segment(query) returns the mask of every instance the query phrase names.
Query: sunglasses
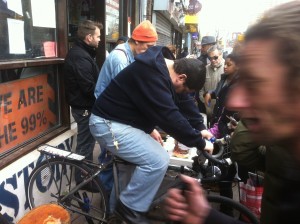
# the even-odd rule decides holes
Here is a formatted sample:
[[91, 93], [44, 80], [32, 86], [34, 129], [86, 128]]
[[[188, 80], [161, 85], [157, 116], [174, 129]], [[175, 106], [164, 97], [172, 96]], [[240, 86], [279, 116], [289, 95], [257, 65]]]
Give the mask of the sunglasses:
[[218, 56], [212, 56], [214, 57], [209, 57], [207, 58], [211, 61], [212, 60], [216, 60], [220, 57]]

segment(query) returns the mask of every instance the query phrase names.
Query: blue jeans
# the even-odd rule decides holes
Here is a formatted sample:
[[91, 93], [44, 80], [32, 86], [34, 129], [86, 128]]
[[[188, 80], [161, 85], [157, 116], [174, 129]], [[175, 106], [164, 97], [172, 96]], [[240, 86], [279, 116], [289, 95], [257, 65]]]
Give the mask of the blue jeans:
[[74, 119], [77, 124], [77, 138], [76, 153], [77, 153], [86, 157], [86, 159], [93, 161], [93, 153], [96, 141], [90, 131], [89, 127], [89, 123], [90, 111], [86, 114], [85, 115], [85, 110], [79, 109], [73, 109], [72, 107], [71, 112]]
[[[168, 168], [169, 160], [169, 156], [166, 150], [148, 134], [141, 130], [128, 125], [104, 119], [92, 114], [89, 123], [91, 132], [100, 145], [103, 146], [112, 153], [123, 159], [137, 165], [127, 186], [120, 194], [120, 199], [124, 205], [133, 210], [141, 212], [146, 212], [151, 204]], [[114, 142], [118, 142], [118, 150], [114, 143]]]
[[[109, 165], [106, 169], [99, 173], [99, 176], [100, 180], [104, 185], [105, 190], [106, 190], [108, 195], [110, 195], [113, 187], [114, 182], [113, 177], [113, 166], [111, 165]], [[105, 148], [104, 146], [100, 146], [101, 150], [101, 152], [98, 158], [99, 163], [104, 163], [104, 164], [108, 162], [112, 159], [112, 155], [107, 153], [108, 152]]]

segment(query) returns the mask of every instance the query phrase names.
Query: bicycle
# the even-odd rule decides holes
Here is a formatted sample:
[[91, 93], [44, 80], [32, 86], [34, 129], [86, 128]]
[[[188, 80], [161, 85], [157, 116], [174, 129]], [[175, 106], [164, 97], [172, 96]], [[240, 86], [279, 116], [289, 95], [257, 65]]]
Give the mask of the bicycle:
[[[84, 218], [88, 224], [99, 223], [108, 223], [108, 200], [107, 193], [99, 179], [98, 174], [112, 164], [113, 165], [115, 185], [116, 195], [119, 195], [118, 188], [117, 173], [118, 165], [134, 165], [116, 157], [107, 163], [103, 164], [98, 164], [87, 160], [82, 156], [71, 152], [58, 149], [49, 145], [43, 145], [38, 148], [38, 151], [46, 156], [46, 160], [37, 165], [30, 175], [27, 185], [26, 192], [30, 209], [46, 203], [56, 203], [68, 210], [70, 213], [72, 222], [77, 219]], [[176, 175], [169, 175], [167, 174], [162, 185], [157, 194], [148, 214], [150, 219], [157, 220], [166, 221], [164, 216], [157, 216], [150, 212], [156, 209], [162, 201], [167, 191], [170, 187], [174, 187], [183, 188], [184, 185]], [[231, 199], [218, 196], [207, 195], [210, 202], [222, 203], [226, 203], [244, 214], [254, 223], [258, 223], [256, 217], [246, 207]], [[202, 152], [205, 157], [213, 161], [223, 165], [227, 162], [223, 159], [217, 159], [223, 153], [221, 152], [216, 156], [212, 156], [205, 152]], [[193, 176], [199, 175], [189, 167], [174, 167], [178, 171]], [[77, 184], [75, 180], [75, 171], [79, 172], [83, 181]], [[171, 165], [169, 170], [175, 169]], [[199, 182], [202, 179], [198, 178]]]

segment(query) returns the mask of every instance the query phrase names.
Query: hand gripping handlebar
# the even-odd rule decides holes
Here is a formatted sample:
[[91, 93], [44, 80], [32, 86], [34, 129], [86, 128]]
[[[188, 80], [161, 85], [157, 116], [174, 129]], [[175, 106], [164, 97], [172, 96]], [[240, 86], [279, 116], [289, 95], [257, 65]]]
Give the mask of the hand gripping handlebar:
[[215, 145], [218, 145], [219, 149], [219, 151], [215, 154], [211, 154], [206, 151], [207, 150], [197, 148], [197, 155], [201, 155], [201, 154], [210, 161], [219, 165], [224, 166], [228, 166], [232, 164], [232, 162], [230, 158], [225, 158], [223, 157], [224, 151], [224, 146], [227, 144], [229, 144], [230, 137], [231, 136], [227, 135], [225, 137], [218, 139], [214, 139], [216, 140], [212, 143]]

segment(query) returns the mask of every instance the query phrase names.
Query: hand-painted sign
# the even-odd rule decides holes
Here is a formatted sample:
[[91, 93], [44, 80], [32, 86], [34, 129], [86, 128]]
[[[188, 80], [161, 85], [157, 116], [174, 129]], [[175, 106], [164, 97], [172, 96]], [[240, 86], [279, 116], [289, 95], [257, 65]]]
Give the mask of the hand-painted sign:
[[57, 115], [51, 110], [49, 101], [54, 102], [55, 100], [55, 91], [47, 82], [48, 74], [44, 74], [24, 79], [20, 79], [12, 82], [0, 84], [0, 154], [28, 140], [41, 134], [51, 127], [51, 124], [57, 123]]

